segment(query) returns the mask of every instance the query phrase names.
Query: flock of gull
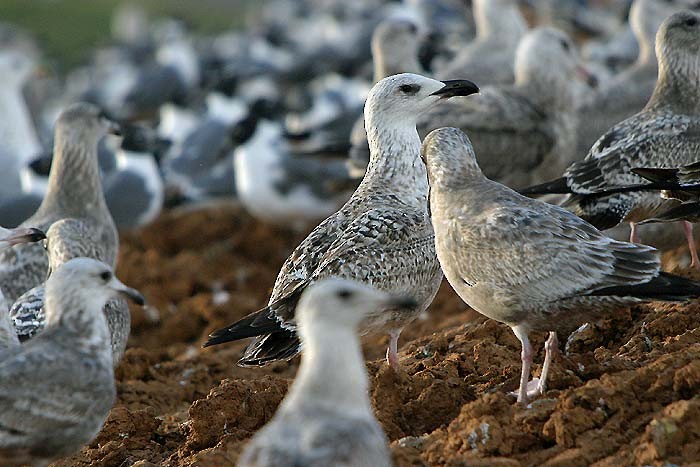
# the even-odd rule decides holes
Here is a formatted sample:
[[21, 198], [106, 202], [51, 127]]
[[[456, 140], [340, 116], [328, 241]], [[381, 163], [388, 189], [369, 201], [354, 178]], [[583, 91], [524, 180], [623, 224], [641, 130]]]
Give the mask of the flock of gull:
[[[324, 218], [283, 263], [267, 306], [211, 334], [204, 347], [253, 337], [238, 364], [257, 367], [303, 354], [295, 380], [272, 420], [254, 436], [238, 461], [240, 466], [391, 466], [387, 438], [372, 413], [360, 335], [388, 333], [387, 364], [401, 372], [397, 345], [402, 329], [428, 310], [444, 277], [467, 305], [487, 317], [508, 325], [521, 343], [522, 372], [514, 398], [521, 404], [546, 392], [547, 374], [558, 353], [558, 337], [624, 306], [651, 301], [681, 302], [700, 297], [700, 283], [662, 271], [658, 250], [640, 242], [637, 224], [682, 222], [693, 266], [700, 268], [691, 226], [700, 218], [700, 16], [691, 0], [633, 0], [607, 3], [628, 21], [612, 21], [613, 12], [580, 6], [587, 2], [473, 0], [469, 8], [454, 0], [357, 1], [310, 0], [272, 3], [252, 30], [195, 41], [176, 20], [151, 25], [138, 8], [126, 7], [115, 16], [115, 45], [98, 50], [89, 66], [70, 72], [64, 81], [29, 79], [39, 52], [19, 30], [1, 36], [0, 68], [6, 77], [0, 103], [10, 117], [1, 123], [0, 224], [0, 250], [0, 465], [44, 465], [78, 451], [98, 435], [115, 400], [114, 369], [124, 354], [130, 330], [128, 299], [143, 306], [144, 297], [115, 277], [120, 229], [149, 223], [163, 208], [218, 198], [235, 199], [257, 218], [301, 229]], [[540, 377], [531, 379], [531, 331], [549, 331]], [[626, 222], [632, 226], [629, 243], [600, 232]], [[600, 39], [586, 42], [581, 54], [571, 34], [584, 32]], [[540, 21], [533, 28], [522, 14], [528, 7]]]

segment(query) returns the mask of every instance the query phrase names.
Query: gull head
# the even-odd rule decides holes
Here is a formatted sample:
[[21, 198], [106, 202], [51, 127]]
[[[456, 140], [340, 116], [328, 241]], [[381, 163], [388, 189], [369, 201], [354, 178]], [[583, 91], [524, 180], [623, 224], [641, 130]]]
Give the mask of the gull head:
[[[79, 305], [87, 313], [101, 312], [104, 305], [110, 299], [122, 297], [141, 305], [145, 303], [144, 297], [136, 290], [127, 286], [117, 279], [112, 270], [107, 264], [90, 258], [81, 257], [72, 259], [57, 268], [46, 281], [46, 290], [47, 310], [59, 309], [61, 314], [70, 313], [74, 305]], [[47, 323], [61, 318], [51, 313], [47, 313]]]
[[521, 13], [518, 0], [474, 0], [473, 4], [474, 18], [476, 23], [478, 36], [483, 37], [496, 34], [505, 38], [516, 40], [524, 34], [528, 29], [527, 24]]
[[84, 142], [95, 143], [106, 134], [119, 134], [119, 126], [114, 121], [110, 120], [100, 108], [92, 104], [84, 102], [79, 102], [68, 106], [60, 113], [55, 126], [57, 138], [64, 138]]
[[375, 29], [373, 33], [371, 45], [375, 66], [375, 80], [379, 80], [388, 74], [392, 74], [398, 71], [413, 71], [418, 69], [417, 59], [419, 51], [419, 33], [417, 25], [407, 19], [399, 18], [388, 18], [380, 23]]
[[594, 87], [597, 83], [594, 76], [583, 67], [577, 51], [573, 42], [567, 34], [560, 30], [550, 27], [541, 27], [532, 30], [521, 40], [516, 51], [515, 66], [516, 83], [520, 84], [531, 83], [538, 83], [543, 90], [555, 93], [562, 93], [564, 89], [569, 89], [572, 79], [579, 78]]
[[340, 327], [355, 329], [364, 318], [370, 314], [381, 310], [416, 307], [416, 303], [412, 298], [404, 296], [395, 296], [378, 290], [372, 287], [350, 280], [338, 278], [328, 278], [319, 281], [310, 286], [301, 296], [297, 310], [297, 318], [302, 330], [323, 324]]
[[23, 228], [7, 229], [0, 227], [0, 251], [18, 244], [35, 242], [45, 239], [45, 235], [41, 230], [34, 228]]
[[697, 83], [700, 64], [700, 56], [698, 52], [700, 48], [700, 14], [687, 10], [673, 14], [664, 20], [656, 35], [656, 52], [661, 68], [667, 71], [688, 76], [688, 78]]
[[629, 23], [642, 49], [648, 48], [653, 49], [656, 35], [659, 28], [664, 19], [681, 10], [700, 6], [698, 0], [635, 0], [631, 7], [629, 15]]
[[449, 186], [451, 184], [458, 186], [462, 185], [467, 177], [472, 176], [483, 177], [482, 173], [478, 165], [476, 157], [471, 141], [465, 133], [456, 128], [445, 127], [434, 130], [425, 137], [422, 148], [421, 156], [427, 167], [428, 178], [431, 185], [436, 184]]
[[410, 125], [415, 126], [418, 116], [431, 108], [440, 101], [449, 98], [459, 96], [467, 96], [479, 92], [477, 85], [467, 80], [438, 81], [416, 74], [404, 73], [387, 77], [376, 83], [370, 91], [365, 106], [366, 127], [369, 133], [374, 126], [381, 125], [393, 126], [402, 125]]

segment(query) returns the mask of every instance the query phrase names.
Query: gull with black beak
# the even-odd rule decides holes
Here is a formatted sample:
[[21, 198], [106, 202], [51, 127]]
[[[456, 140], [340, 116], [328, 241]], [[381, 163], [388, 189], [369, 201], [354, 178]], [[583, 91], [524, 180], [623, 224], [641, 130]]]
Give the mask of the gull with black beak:
[[109, 299], [122, 296], [141, 303], [144, 299], [139, 292], [126, 286], [117, 279], [108, 265], [89, 258], [76, 258], [64, 264], [53, 273], [46, 283], [46, 329], [40, 335], [23, 345], [4, 350], [0, 366], [0, 464], [4, 466], [35, 465], [47, 465], [54, 460], [72, 454], [94, 439], [101, 429], [114, 402], [116, 394], [108, 328], [102, 308]]
[[470, 81], [458, 80], [441, 82], [418, 75], [406, 73], [387, 77], [375, 85], [370, 92], [364, 108], [365, 122], [370, 148], [370, 161], [367, 171], [358, 188], [347, 203], [313, 230], [284, 263], [275, 283], [268, 306], [212, 333], [205, 346], [251, 337], [256, 337], [239, 361], [241, 365], [258, 366], [294, 357], [302, 348], [296, 332], [296, 310], [299, 297], [308, 286], [323, 278], [333, 276], [355, 280], [388, 293], [401, 295], [408, 294], [416, 298], [416, 305], [408, 308], [382, 308], [370, 313], [360, 326], [361, 333], [386, 331], [390, 337], [386, 358], [393, 368], [398, 368], [397, 342], [402, 329], [427, 309], [436, 294], [443, 276], [435, 253], [434, 238], [427, 205], [428, 187], [425, 167], [420, 158], [421, 142], [416, 129], [416, 118], [439, 102], [455, 96], [466, 96], [478, 92], [478, 87]]
[[[522, 368], [517, 400], [522, 402], [545, 391], [548, 372], [557, 349], [557, 331], [572, 331], [580, 324], [604, 317], [612, 310], [638, 303], [653, 301], [683, 301], [700, 296], [700, 283], [662, 272], [658, 252], [652, 247], [617, 241], [605, 236], [594, 227], [565, 209], [525, 197], [503, 185], [488, 179], [480, 170], [469, 138], [457, 128], [443, 128], [430, 132], [422, 145], [430, 184], [430, 205], [435, 233], [437, 254], [446, 277], [459, 296], [477, 312], [510, 326], [522, 346]], [[530, 331], [549, 331], [549, 338], [545, 345], [546, 355], [540, 378], [529, 382], [533, 351], [529, 338]]]
[[[117, 127], [96, 106], [86, 103], [76, 103], [62, 111], [55, 125], [54, 153], [48, 184], [48, 190], [38, 210], [19, 227], [34, 227], [45, 231], [56, 221], [67, 218], [73, 218], [90, 225], [94, 236], [84, 240], [102, 243], [107, 250], [106, 255], [99, 259], [113, 266], [116, 260], [118, 241], [117, 230], [105, 202], [100, 178], [97, 155], [97, 143], [106, 133], [116, 131]], [[46, 278], [48, 267], [48, 259], [41, 245], [25, 245], [0, 252], [0, 286], [9, 302], [14, 302], [21, 294], [43, 282]]]
[[394, 297], [362, 284], [344, 279], [325, 278], [310, 286], [303, 292], [299, 301], [297, 314], [300, 336], [304, 346], [302, 360], [294, 382], [272, 420], [255, 435], [242, 454], [238, 463], [238, 467], [326, 466], [388, 467], [392, 465], [387, 438], [373, 415], [368, 393], [368, 380], [357, 330], [363, 318], [379, 309], [401, 308], [412, 302], [410, 298]]

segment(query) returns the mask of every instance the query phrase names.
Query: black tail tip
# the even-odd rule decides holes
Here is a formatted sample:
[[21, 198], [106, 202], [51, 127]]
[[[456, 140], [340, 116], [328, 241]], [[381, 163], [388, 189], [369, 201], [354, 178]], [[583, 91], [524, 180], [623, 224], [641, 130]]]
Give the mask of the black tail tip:
[[567, 178], [562, 177], [545, 183], [524, 188], [517, 191], [522, 195], [526, 196], [552, 194], [568, 194], [573, 193], [567, 182]]

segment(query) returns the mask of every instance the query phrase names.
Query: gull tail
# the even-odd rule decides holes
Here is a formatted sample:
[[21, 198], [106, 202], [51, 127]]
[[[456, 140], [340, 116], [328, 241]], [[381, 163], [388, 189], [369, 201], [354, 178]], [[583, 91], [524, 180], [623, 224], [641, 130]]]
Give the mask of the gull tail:
[[566, 177], [562, 177], [555, 180], [541, 184], [528, 187], [518, 191], [522, 195], [528, 196], [531, 195], [558, 194], [568, 194], [573, 193], [572, 189], [568, 186]]
[[259, 337], [247, 347], [243, 356], [238, 362], [239, 366], [250, 367], [260, 367], [277, 361], [288, 360], [297, 355], [301, 350], [301, 343], [294, 331], [288, 330], [284, 330]]
[[616, 226], [622, 222], [629, 209], [619, 197], [611, 196], [604, 197], [595, 195], [572, 195], [561, 206], [572, 212], [588, 222], [600, 230], [605, 230]]
[[678, 175], [679, 170], [674, 168], [633, 168], [632, 172], [652, 182], [665, 182], [673, 184], [678, 184], [680, 181]]
[[269, 306], [252, 313], [227, 327], [215, 330], [209, 335], [209, 339], [202, 346], [207, 347], [237, 340], [264, 335], [270, 333], [277, 332], [281, 330], [280, 322], [276, 319]]
[[695, 298], [700, 297], [700, 283], [678, 276], [662, 272], [657, 276], [645, 283], [634, 285], [624, 285], [608, 287], [591, 292], [590, 295], [597, 296], [606, 296], [633, 297], [645, 300], [660, 301], [683, 301]]

